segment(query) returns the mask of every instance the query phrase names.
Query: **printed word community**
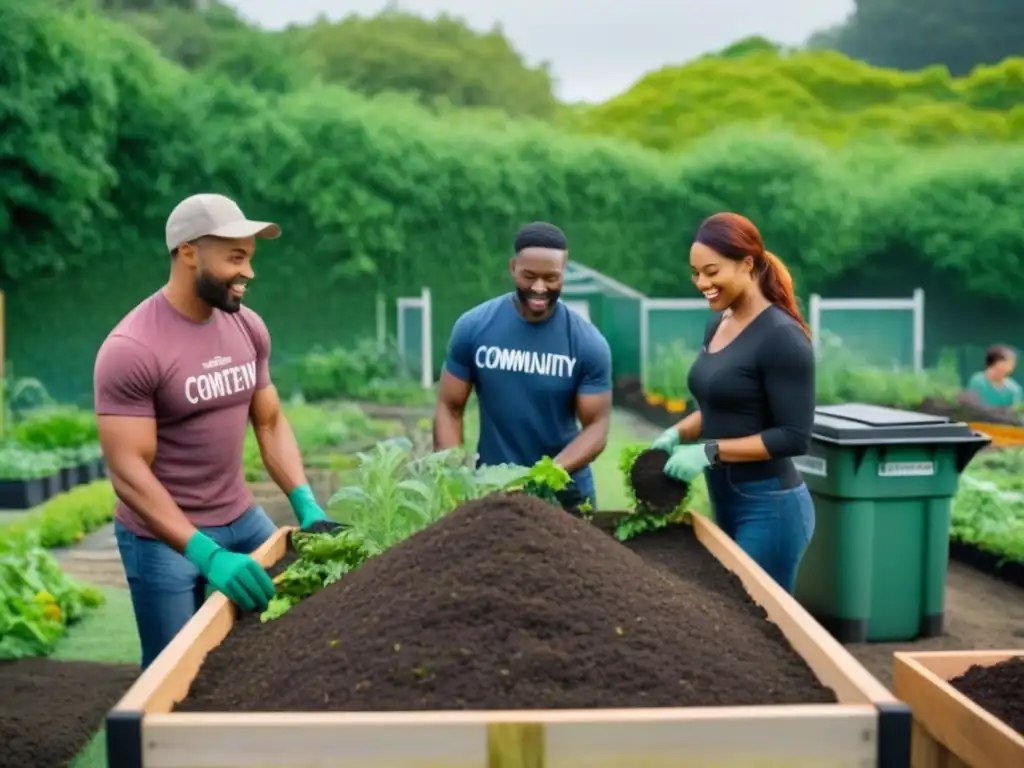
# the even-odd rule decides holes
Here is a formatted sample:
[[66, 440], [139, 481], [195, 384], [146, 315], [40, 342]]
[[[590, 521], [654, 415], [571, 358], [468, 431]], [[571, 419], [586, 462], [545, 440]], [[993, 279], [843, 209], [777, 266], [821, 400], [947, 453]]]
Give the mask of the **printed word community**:
[[475, 364], [480, 369], [485, 369], [520, 372], [539, 375], [561, 377], [572, 377], [578, 359], [566, 355], [522, 350], [491, 346], [479, 346], [475, 353]]

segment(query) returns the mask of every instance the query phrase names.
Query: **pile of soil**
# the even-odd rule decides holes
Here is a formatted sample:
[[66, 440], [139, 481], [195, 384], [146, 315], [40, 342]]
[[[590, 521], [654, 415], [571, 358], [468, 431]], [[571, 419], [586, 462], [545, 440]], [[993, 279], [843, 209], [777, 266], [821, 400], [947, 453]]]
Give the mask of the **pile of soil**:
[[672, 534], [683, 565], [677, 574], [647, 562], [597, 528], [535, 498], [520, 494], [496, 494], [467, 504], [298, 605], [282, 618], [262, 625], [255, 616], [245, 616], [221, 646], [211, 652], [180, 709], [187, 711], [362, 711], [700, 706], [835, 702], [834, 692], [823, 686], [745, 592], [738, 579], [718, 565], [687, 529]]
[[946, 417], [956, 421], [989, 423], [1010, 426], [1024, 426], [1024, 420], [1010, 413], [1005, 409], [992, 409], [965, 402], [950, 402], [935, 398], [927, 398], [914, 410], [926, 414]]
[[57, 767], [67, 765], [102, 727], [106, 715], [133, 683], [139, 672], [137, 666], [40, 659], [0, 662], [0, 768]]
[[1001, 720], [1011, 728], [1024, 736], [1024, 658], [1016, 657], [992, 666], [973, 666], [962, 675], [950, 681], [952, 687]]
[[685, 499], [689, 489], [688, 484], [665, 475], [664, 468], [670, 457], [671, 453], [658, 449], [650, 449], [638, 455], [630, 471], [630, 483], [638, 502], [652, 512], [666, 514], [675, 510]]

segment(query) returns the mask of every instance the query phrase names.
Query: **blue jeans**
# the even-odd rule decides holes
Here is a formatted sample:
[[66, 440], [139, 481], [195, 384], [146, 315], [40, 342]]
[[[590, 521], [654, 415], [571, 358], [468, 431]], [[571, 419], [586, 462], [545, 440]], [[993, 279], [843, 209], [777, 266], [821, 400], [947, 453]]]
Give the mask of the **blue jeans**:
[[799, 564], [813, 535], [815, 524], [815, 513], [810, 493], [804, 483], [792, 488], [783, 488], [778, 478], [735, 483], [729, 477], [729, 467], [706, 472], [709, 492], [717, 524], [748, 555], [780, 585], [789, 593], [793, 593]]
[[[182, 555], [161, 541], [137, 536], [119, 522], [115, 522], [115, 534], [131, 595], [142, 651], [142, 670], [146, 669], [196, 612], [205, 600], [208, 584], [197, 568]], [[257, 549], [278, 529], [259, 505], [251, 507], [231, 524], [201, 529], [215, 542], [229, 551], [248, 554]]]

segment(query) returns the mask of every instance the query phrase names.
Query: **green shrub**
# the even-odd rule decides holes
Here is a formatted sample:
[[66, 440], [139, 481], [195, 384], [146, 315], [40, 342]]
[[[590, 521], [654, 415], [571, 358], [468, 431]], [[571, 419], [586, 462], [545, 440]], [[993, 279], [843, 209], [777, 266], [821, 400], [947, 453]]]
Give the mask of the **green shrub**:
[[80, 541], [86, 534], [98, 529], [113, 519], [116, 498], [111, 482], [101, 479], [87, 485], [80, 486], [52, 498], [38, 508], [12, 522], [0, 525], [0, 539], [24, 538], [29, 535], [36, 535], [44, 548], [54, 548], [68, 546]]

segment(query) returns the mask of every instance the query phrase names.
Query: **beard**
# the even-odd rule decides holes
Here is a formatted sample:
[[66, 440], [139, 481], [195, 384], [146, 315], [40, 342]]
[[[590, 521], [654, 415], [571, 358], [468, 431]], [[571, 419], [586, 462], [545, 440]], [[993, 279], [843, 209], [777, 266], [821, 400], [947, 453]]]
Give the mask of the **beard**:
[[[543, 317], [551, 312], [560, 296], [561, 290], [549, 290], [543, 293], [538, 293], [521, 289], [517, 286], [516, 295], [520, 306], [527, 317], [538, 319]], [[530, 301], [544, 300], [545, 306], [541, 309], [534, 309], [530, 304]]]
[[196, 275], [195, 287], [196, 295], [206, 303], [212, 307], [228, 313], [235, 313], [240, 310], [243, 300], [239, 297], [234, 297], [230, 292], [231, 286], [244, 281], [233, 279], [226, 282], [218, 280], [207, 274], [200, 273]]

